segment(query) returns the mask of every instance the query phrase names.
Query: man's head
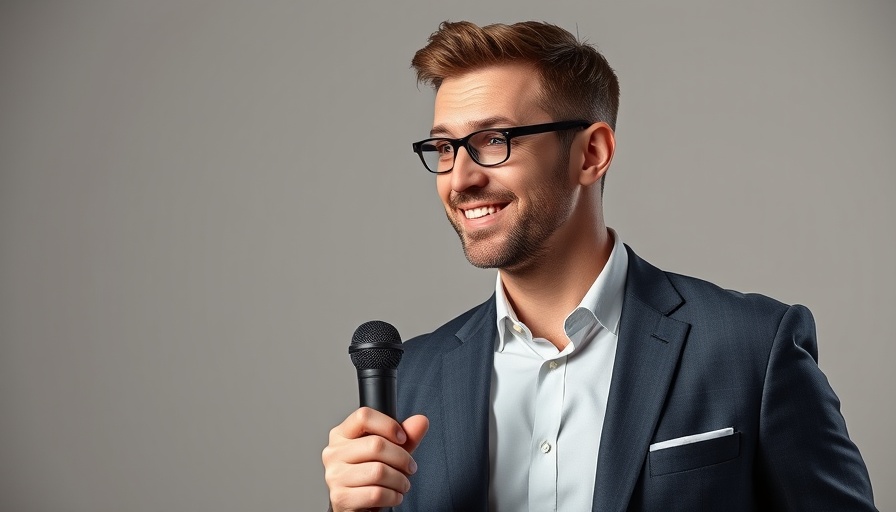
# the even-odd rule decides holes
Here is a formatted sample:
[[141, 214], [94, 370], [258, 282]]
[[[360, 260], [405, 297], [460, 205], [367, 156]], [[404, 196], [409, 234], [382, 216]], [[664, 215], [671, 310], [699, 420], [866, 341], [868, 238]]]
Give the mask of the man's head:
[[[429, 170], [438, 172], [437, 187], [448, 217], [460, 237], [468, 259], [476, 266], [522, 271], [564, 251], [583, 249], [588, 233], [599, 232], [603, 226], [600, 195], [602, 180], [614, 152], [613, 128], [618, 102], [618, 84], [605, 59], [591, 47], [579, 43], [570, 33], [551, 25], [533, 22], [480, 28], [470, 23], [444, 23], [412, 61], [420, 79], [436, 88], [435, 112], [431, 138], [414, 145]], [[556, 128], [555, 122], [576, 122]]]

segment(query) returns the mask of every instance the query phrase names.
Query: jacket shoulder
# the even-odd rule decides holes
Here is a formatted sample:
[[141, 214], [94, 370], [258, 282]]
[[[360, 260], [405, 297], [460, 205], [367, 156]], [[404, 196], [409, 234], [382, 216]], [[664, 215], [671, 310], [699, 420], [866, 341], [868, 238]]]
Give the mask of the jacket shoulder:
[[685, 275], [668, 272], [664, 272], [684, 300], [679, 313], [700, 317], [730, 319], [737, 317], [745, 317], [752, 321], [763, 320], [777, 324], [791, 306], [768, 296], [757, 293], [746, 293], [735, 290], [724, 288], [705, 280]]

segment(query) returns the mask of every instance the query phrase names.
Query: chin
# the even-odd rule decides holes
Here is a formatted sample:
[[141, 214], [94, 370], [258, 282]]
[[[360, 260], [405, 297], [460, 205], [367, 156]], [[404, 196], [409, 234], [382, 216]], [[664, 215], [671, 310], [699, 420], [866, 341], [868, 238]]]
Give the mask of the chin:
[[522, 265], [522, 255], [503, 244], [493, 242], [489, 243], [483, 241], [475, 242], [463, 241], [463, 248], [465, 256], [471, 265], [483, 269], [492, 268], [505, 269], [512, 268]]
[[464, 254], [469, 263], [474, 266], [480, 268], [499, 268], [503, 265], [507, 255], [501, 250], [500, 245], [481, 241], [471, 241], [462, 235], [461, 238]]
[[470, 232], [465, 231], [460, 222], [448, 217], [459, 238], [466, 258], [470, 264], [478, 268], [494, 268], [505, 269], [518, 266], [530, 255], [524, 251], [520, 250], [520, 242], [514, 243], [515, 237], [494, 227]]

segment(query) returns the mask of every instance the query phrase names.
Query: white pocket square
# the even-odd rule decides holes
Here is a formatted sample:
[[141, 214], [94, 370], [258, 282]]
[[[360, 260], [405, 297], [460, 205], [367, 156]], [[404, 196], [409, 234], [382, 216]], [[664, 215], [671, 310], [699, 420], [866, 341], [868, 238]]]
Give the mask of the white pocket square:
[[696, 434], [668, 440], [652, 444], [648, 447], [650, 452], [680, 446], [713, 439], [733, 435], [734, 431], [733, 427], [730, 427], [703, 433]]

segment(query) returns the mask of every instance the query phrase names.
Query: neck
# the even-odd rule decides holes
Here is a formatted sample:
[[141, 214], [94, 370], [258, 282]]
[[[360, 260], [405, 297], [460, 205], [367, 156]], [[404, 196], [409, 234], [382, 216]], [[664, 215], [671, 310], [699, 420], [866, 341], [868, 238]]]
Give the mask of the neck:
[[614, 242], [601, 218], [593, 218], [591, 222], [580, 223], [567, 231], [573, 235], [566, 240], [557, 240], [552, 243], [553, 250], [547, 251], [545, 256], [521, 269], [501, 269], [501, 277], [506, 295], [519, 319], [531, 330], [534, 336], [547, 339], [559, 349], [564, 348], [569, 341], [565, 333], [563, 324], [566, 317], [581, 301], [604, 267], [611, 253]]

